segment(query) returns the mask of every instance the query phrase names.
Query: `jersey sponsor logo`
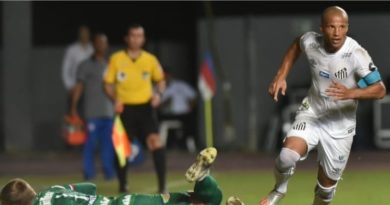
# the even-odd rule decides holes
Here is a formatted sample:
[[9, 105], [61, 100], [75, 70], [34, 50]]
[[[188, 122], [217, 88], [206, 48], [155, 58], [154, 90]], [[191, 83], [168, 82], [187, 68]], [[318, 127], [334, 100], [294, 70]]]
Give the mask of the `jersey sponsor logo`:
[[85, 195], [76, 194], [76, 192], [72, 192], [74, 193], [63, 193], [59, 195], [56, 195], [55, 198], [73, 198], [75, 200], [82, 200], [88, 202], [90, 202], [91, 198]]
[[346, 69], [344, 66], [344, 68], [338, 71], [334, 74], [335, 77], [339, 79], [344, 79], [348, 77], [347, 67]]
[[327, 71], [321, 71], [323, 70], [319, 71], [319, 75], [322, 77], [327, 78], [329, 79], [330, 77], [330, 73]]
[[306, 122], [300, 122], [296, 124], [292, 127], [293, 129], [294, 130], [305, 130], [306, 128]]
[[352, 53], [350, 52], [345, 52], [347, 53], [343, 53], [342, 56], [343, 60], [345, 58], [347, 58], [351, 57]]

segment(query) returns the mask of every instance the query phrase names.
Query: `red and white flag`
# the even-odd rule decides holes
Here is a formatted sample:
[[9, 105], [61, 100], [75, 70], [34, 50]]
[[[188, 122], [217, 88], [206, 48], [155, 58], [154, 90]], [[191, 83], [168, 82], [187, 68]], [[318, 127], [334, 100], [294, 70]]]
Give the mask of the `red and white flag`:
[[209, 100], [215, 95], [216, 91], [216, 82], [214, 72], [214, 66], [211, 55], [208, 52], [205, 56], [201, 65], [198, 83], [198, 87], [202, 97], [204, 101]]

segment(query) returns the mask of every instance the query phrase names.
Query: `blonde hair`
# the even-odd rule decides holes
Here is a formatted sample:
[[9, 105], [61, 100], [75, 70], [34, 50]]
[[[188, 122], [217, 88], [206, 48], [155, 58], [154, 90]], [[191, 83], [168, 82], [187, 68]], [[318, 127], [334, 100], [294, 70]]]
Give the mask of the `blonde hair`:
[[32, 187], [24, 180], [19, 178], [15, 178], [8, 182], [2, 189], [0, 193], [0, 200], [2, 205], [32, 205], [35, 197], [36, 197], [36, 193]]

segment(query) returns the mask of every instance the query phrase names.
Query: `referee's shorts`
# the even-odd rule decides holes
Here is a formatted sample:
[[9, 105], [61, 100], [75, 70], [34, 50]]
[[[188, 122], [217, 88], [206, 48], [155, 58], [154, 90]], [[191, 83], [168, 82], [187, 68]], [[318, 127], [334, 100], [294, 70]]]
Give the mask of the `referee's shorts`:
[[130, 105], [125, 105], [124, 110], [121, 114], [122, 121], [130, 140], [135, 137], [144, 142], [149, 135], [154, 133], [158, 133], [158, 124], [156, 110], [152, 107], [150, 102], [144, 104]]

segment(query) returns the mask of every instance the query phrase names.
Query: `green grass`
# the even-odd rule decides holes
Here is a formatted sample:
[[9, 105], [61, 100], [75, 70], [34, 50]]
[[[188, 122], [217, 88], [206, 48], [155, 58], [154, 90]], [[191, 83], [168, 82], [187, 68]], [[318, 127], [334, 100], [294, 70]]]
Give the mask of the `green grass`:
[[[377, 171], [360, 171], [346, 170], [342, 181], [340, 181], [337, 193], [332, 205], [386, 205], [390, 204], [390, 174], [389, 170]], [[242, 172], [236, 171], [226, 172], [216, 171], [213, 173], [224, 193], [224, 202], [227, 196], [234, 195], [238, 196], [244, 201], [246, 205], [257, 205], [260, 198], [267, 193], [273, 184], [273, 179], [272, 172], [268, 171], [248, 171]], [[285, 199], [282, 201], [281, 205], [310, 205], [313, 197], [313, 189], [316, 182], [315, 171], [306, 171], [298, 170], [297, 174], [290, 180], [289, 192]], [[130, 191], [140, 193], [154, 193], [156, 186], [156, 179], [153, 173], [129, 173]], [[39, 191], [50, 185], [72, 183], [80, 181], [80, 176], [72, 175], [67, 176], [18, 176], [27, 180]], [[175, 172], [169, 173], [168, 181], [170, 191], [177, 191], [190, 190], [193, 186], [185, 182], [183, 177], [184, 171], [183, 173]], [[97, 184], [99, 194], [112, 196], [117, 194], [117, 185], [116, 181], [105, 181], [100, 178], [92, 182]], [[0, 186], [4, 185], [13, 176], [0, 176]]]

